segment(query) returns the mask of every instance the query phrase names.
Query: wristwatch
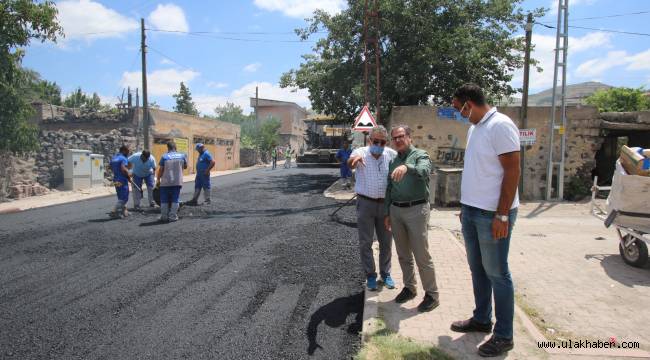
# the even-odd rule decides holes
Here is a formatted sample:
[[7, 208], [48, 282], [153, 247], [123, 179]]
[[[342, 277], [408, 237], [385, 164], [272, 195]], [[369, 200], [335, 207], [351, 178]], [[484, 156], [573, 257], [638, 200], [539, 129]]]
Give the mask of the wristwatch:
[[509, 221], [509, 217], [506, 215], [497, 215], [499, 214], [495, 215], [495, 218], [502, 222], [507, 222]]

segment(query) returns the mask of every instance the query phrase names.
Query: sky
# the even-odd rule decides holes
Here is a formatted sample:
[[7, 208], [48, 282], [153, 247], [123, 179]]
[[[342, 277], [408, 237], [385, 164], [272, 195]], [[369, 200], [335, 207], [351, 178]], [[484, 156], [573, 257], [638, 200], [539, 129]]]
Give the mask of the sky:
[[[164, 109], [171, 110], [176, 102], [172, 95], [178, 91], [181, 80], [188, 86], [201, 114], [213, 114], [214, 108], [229, 101], [241, 106], [246, 112], [250, 111], [249, 98], [255, 96], [255, 87], [259, 87], [260, 98], [291, 101], [310, 109], [307, 89], [281, 89], [277, 83], [283, 73], [299, 67], [303, 54], [311, 53], [315, 38], [302, 43], [292, 30], [308, 25], [306, 20], [317, 7], [334, 14], [345, 8], [346, 0], [177, 0], [169, 2], [154, 0], [66, 0], [56, 2], [59, 20], [66, 36], [55, 43], [34, 43], [27, 49], [23, 65], [39, 72], [43, 78], [60, 84], [64, 96], [80, 86], [87, 93], [97, 92], [105, 103], [116, 103], [126, 87], [141, 88], [140, 19], [144, 17], [147, 40], [147, 67], [149, 102], [154, 101]], [[567, 82], [571, 84], [587, 81], [598, 81], [615, 86], [642, 87], [650, 88], [650, 38], [647, 24], [650, 20], [650, 0], [569, 0], [569, 25], [591, 29], [570, 28]], [[555, 30], [536, 24], [533, 29], [533, 56], [545, 71], [531, 73], [531, 94], [552, 87], [555, 38]], [[525, 10], [541, 7], [549, 9], [546, 16], [536, 21], [554, 27], [557, 21], [557, 0], [524, 0], [521, 6]], [[518, 88], [522, 86], [522, 71], [516, 71], [511, 85]], [[608, 31], [645, 33], [647, 36], [617, 33]]]

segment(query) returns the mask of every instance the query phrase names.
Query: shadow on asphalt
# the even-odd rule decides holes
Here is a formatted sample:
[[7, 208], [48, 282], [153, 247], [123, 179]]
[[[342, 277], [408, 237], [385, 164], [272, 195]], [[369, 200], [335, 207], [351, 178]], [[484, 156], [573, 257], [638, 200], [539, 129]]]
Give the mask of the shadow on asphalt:
[[169, 222], [163, 221], [156, 219], [156, 220], [149, 222], [140, 223], [139, 226], [141, 227], [145, 227], [152, 226], [169, 224]]
[[108, 222], [116, 220], [119, 220], [119, 218], [103, 218], [101, 219], [89, 219], [88, 222], [93, 223], [101, 223]]
[[353, 334], [357, 334], [362, 330], [363, 314], [364, 292], [346, 297], [338, 298], [327, 304], [322, 306], [311, 315], [307, 330], [307, 336], [309, 341], [308, 354], [313, 355], [317, 348], [323, 349], [317, 342], [317, 337], [318, 327], [322, 321], [330, 327], [337, 328], [345, 324], [349, 315], [356, 314], [354, 322], [348, 326], [347, 332]]
[[643, 286], [650, 287], [650, 262], [643, 268], [636, 268], [626, 264], [623, 260], [620, 255], [608, 254], [585, 254], [585, 259], [589, 260], [593, 259], [599, 261], [605, 272], [610, 278], [628, 287]]

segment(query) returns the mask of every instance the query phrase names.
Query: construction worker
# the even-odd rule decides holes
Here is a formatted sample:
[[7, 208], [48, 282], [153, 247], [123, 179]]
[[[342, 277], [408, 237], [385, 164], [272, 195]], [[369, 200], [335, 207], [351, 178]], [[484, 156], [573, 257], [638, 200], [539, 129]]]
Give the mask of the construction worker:
[[127, 156], [129, 156], [130, 151], [128, 145], [122, 145], [120, 148], [118, 153], [112, 157], [110, 164], [113, 174], [113, 183], [115, 187], [118, 200], [112, 212], [109, 214], [111, 218], [121, 218], [128, 216], [128, 212], [126, 205], [128, 201], [130, 176], [128, 169], [128, 161]]
[[195, 148], [199, 153], [199, 157], [196, 164], [195, 191], [192, 200], [191, 200], [185, 204], [193, 206], [198, 204], [198, 199], [203, 188], [205, 204], [211, 204], [210, 193], [211, 189], [210, 172], [216, 163], [211, 155], [202, 143], [196, 143]]
[[160, 221], [178, 221], [179, 197], [183, 182], [183, 170], [187, 168], [187, 160], [185, 154], [176, 152], [176, 144], [172, 141], [167, 143], [168, 152], [163, 155], [159, 162], [159, 168], [157, 174], [156, 186], [160, 188], [161, 214]]
[[290, 144], [287, 144], [287, 146], [285, 150], [285, 161], [284, 168], [290, 168], [291, 166], [291, 162], [293, 151]]
[[350, 180], [352, 176], [352, 172], [348, 164], [348, 160], [352, 154], [352, 150], [350, 149], [350, 145], [349, 141], [345, 140], [344, 139], [342, 148], [338, 150], [335, 157], [340, 163], [340, 173], [343, 184], [346, 188], [350, 188], [351, 186]]
[[140, 202], [143, 196], [142, 190], [143, 186], [143, 181], [147, 186], [147, 191], [149, 206], [155, 208], [155, 204], [153, 196], [154, 178], [156, 163], [155, 159], [148, 150], [144, 150], [141, 152], [136, 152], [128, 158], [129, 166], [132, 170], [133, 180], [134, 184], [141, 190], [134, 189], [133, 199], [134, 209], [136, 210], [140, 210]]
[[272, 164], [272, 170], [276, 169], [278, 157], [278, 149], [276, 145], [273, 145], [271, 152]]

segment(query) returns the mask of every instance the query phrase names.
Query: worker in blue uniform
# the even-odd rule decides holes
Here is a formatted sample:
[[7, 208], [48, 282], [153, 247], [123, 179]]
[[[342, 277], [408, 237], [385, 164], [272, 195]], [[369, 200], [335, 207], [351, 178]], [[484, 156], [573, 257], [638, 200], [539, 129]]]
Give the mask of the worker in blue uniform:
[[190, 205], [197, 205], [201, 190], [203, 190], [205, 204], [210, 204], [211, 202], [210, 196], [211, 188], [210, 172], [214, 167], [216, 163], [211, 154], [210, 154], [203, 143], [197, 143], [195, 147], [196, 151], [199, 152], [199, 157], [196, 163], [196, 168], [195, 189], [193, 197], [190, 201], [185, 204]]
[[121, 218], [128, 216], [128, 212], [126, 205], [128, 201], [130, 176], [128, 169], [128, 158], [130, 151], [128, 145], [122, 145], [119, 150], [119, 152], [112, 157], [110, 164], [113, 175], [113, 183], [115, 187], [118, 200], [112, 212], [109, 214], [111, 218]]

